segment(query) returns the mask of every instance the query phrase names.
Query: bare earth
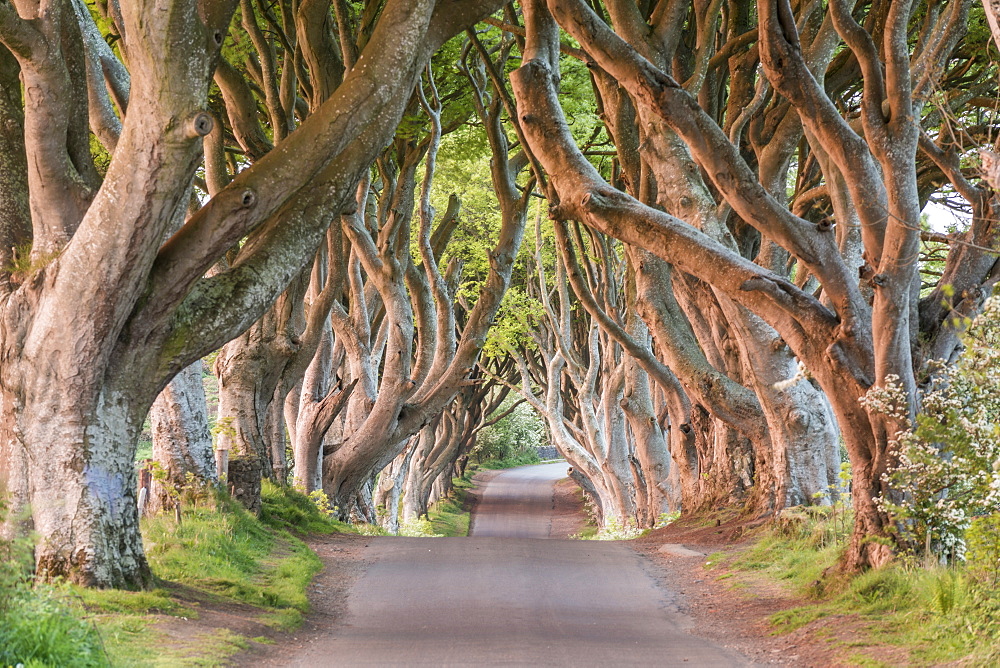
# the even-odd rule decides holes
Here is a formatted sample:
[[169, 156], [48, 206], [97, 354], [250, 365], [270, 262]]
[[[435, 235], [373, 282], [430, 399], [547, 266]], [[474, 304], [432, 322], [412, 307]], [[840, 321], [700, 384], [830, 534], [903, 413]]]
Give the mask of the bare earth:
[[655, 576], [665, 586], [680, 589], [680, 609], [695, 620], [697, 635], [714, 640], [751, 658], [755, 663], [816, 667], [836, 667], [859, 666], [857, 658], [863, 656], [867, 665], [910, 666], [909, 655], [905, 648], [880, 643], [869, 636], [867, 623], [855, 616], [841, 615], [822, 618], [789, 633], [775, 636], [768, 620], [773, 614], [810, 603], [767, 580], [744, 572], [735, 575], [717, 564], [708, 566], [708, 556], [722, 550], [730, 551], [747, 541], [743, 536], [749, 527], [738, 519], [718, 526], [698, 526], [698, 519], [679, 522], [648, 534], [629, 544], [647, 559]]

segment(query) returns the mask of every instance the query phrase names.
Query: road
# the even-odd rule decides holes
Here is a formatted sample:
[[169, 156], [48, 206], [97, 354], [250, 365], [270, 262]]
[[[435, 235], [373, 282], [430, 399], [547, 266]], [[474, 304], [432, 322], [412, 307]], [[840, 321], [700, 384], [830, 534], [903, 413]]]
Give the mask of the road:
[[506, 471], [491, 479], [481, 493], [480, 501], [472, 518], [469, 536], [484, 537], [533, 538], [546, 539], [550, 537], [551, 512], [553, 507], [553, 483], [568, 475], [568, 464], [556, 463], [518, 468]]
[[676, 611], [673, 592], [662, 590], [645, 570], [640, 557], [621, 543], [589, 541], [547, 540], [554, 482], [566, 474], [565, 465], [547, 465], [508, 470], [489, 481], [473, 521], [473, 535], [467, 538], [380, 538], [371, 541], [364, 556], [370, 565], [350, 589], [344, 622], [322, 636], [311, 640], [283, 665], [328, 666], [737, 666], [750, 664], [744, 657], [685, 632], [691, 621]]

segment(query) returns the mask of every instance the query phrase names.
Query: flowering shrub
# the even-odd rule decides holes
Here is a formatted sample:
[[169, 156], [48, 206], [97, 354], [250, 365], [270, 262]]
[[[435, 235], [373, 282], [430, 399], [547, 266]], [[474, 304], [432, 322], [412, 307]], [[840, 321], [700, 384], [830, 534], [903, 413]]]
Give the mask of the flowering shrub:
[[608, 517], [604, 525], [593, 539], [598, 540], [630, 540], [639, 537], [645, 532], [637, 526], [634, 520], [630, 518], [625, 520], [613, 515]]
[[[899, 462], [885, 477], [890, 485], [901, 494], [899, 503], [882, 498], [881, 505], [896, 518], [909, 540], [930, 546], [934, 544], [959, 555], [964, 551], [964, 536], [974, 517], [1000, 511], [1000, 353], [1000, 298], [990, 298], [982, 314], [971, 324], [964, 337], [966, 351], [956, 364], [943, 371], [933, 388], [924, 395], [922, 410], [911, 429], [898, 435]], [[899, 388], [888, 382], [886, 387], [869, 393], [865, 400], [890, 414], [897, 410]]]
[[323, 489], [316, 489], [308, 494], [308, 497], [321, 513], [329, 517], [333, 517], [336, 515], [338, 508], [332, 505], [328, 496]]

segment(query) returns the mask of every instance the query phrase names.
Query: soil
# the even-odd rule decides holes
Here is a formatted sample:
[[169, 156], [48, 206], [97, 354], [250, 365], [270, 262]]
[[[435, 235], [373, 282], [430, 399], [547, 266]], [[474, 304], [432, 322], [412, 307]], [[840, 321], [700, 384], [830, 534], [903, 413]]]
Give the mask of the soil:
[[867, 665], [908, 665], [909, 654], [904, 648], [880, 644], [871, 640], [867, 623], [855, 616], [839, 615], [821, 618], [790, 632], [777, 635], [769, 620], [771, 616], [782, 611], [810, 604], [809, 600], [791, 593], [779, 584], [745, 572], [735, 573], [709, 556], [722, 551], [730, 554], [750, 544], [746, 534], [755, 527], [739, 519], [706, 523], [705, 518], [686, 518], [631, 542], [632, 548], [647, 558], [651, 573], [667, 588], [680, 590], [680, 610], [696, 620], [691, 632], [729, 647], [751, 658], [757, 663], [811, 667], [857, 666], [861, 660]]
[[301, 627], [295, 631], [288, 633], [268, 629], [263, 635], [265, 642], [251, 642], [249, 648], [231, 658], [230, 665], [281, 666], [287, 665], [286, 657], [295, 655], [329, 633], [340, 622], [347, 610], [346, 604], [348, 592], [356, 579], [370, 565], [363, 555], [370, 542], [370, 537], [348, 534], [335, 534], [328, 536], [314, 536], [306, 541], [324, 563], [324, 568], [314, 579], [309, 588], [308, 593], [312, 611], [305, 618]]

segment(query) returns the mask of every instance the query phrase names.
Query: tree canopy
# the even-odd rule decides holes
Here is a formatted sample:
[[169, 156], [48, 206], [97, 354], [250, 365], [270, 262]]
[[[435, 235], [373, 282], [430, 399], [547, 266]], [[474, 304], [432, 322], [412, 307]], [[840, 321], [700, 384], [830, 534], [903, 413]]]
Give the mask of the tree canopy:
[[[235, 497], [257, 510], [262, 477], [326, 493], [342, 517], [397, 524], [424, 513], [487, 432], [508, 415], [532, 407], [604, 521], [652, 527], [663, 513], [727, 506], [771, 517], [790, 505], [829, 502], [845, 453], [853, 472], [854, 530], [845, 568], [880, 566], [913, 542], [904, 478], [914, 456], [949, 456], [922, 419], [924, 399], [967, 381], [966, 333], [997, 282], [997, 81], [992, 8], [965, 0], [749, 1], [623, 0], [372, 0], [111, 2], [0, 0], [0, 482], [42, 538], [35, 552], [38, 571], [98, 586], [143, 586], [151, 582], [138, 531], [136, 441], [149, 414], [164, 479], [224, 480]], [[211, 442], [199, 361], [211, 353], [221, 389]], [[922, 213], [943, 207], [960, 213], [947, 230]], [[891, 389], [893, 409], [874, 399]]]

